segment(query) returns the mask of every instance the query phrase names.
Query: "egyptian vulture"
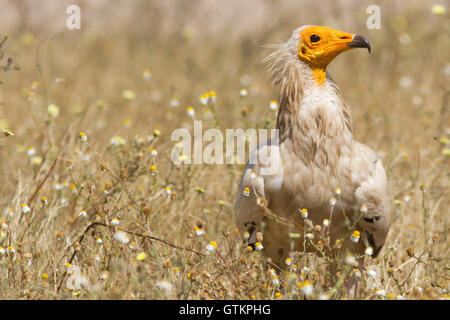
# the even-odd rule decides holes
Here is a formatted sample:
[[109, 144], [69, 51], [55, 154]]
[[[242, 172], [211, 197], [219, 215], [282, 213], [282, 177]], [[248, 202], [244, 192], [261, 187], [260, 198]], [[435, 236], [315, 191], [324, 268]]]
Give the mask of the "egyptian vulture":
[[[259, 145], [251, 154], [241, 180], [235, 208], [235, 218], [239, 231], [250, 246], [258, 241], [259, 231], [263, 236], [262, 245], [267, 256], [276, 264], [283, 266], [285, 260], [292, 251], [315, 251], [312, 245], [303, 246], [305, 233], [310, 237], [316, 232], [313, 227], [328, 219], [329, 252], [335, 250], [335, 241], [342, 238], [341, 257], [349, 250], [358, 256], [370, 255], [375, 258], [383, 247], [390, 225], [390, 213], [387, 189], [387, 178], [381, 161], [373, 150], [353, 139], [351, 113], [336, 85], [326, 72], [327, 65], [339, 54], [352, 48], [367, 48], [370, 54], [370, 44], [363, 36], [348, 33], [321, 26], [303, 26], [295, 30], [288, 42], [276, 46], [276, 50], [266, 59], [271, 63], [269, 70], [273, 83], [281, 87], [277, 120], [278, 136]], [[349, 294], [354, 297], [359, 289], [359, 281], [353, 276], [346, 280]], [[306, 209], [310, 221], [306, 224], [300, 213], [302, 209]], [[362, 269], [363, 258], [359, 258], [359, 268]]]

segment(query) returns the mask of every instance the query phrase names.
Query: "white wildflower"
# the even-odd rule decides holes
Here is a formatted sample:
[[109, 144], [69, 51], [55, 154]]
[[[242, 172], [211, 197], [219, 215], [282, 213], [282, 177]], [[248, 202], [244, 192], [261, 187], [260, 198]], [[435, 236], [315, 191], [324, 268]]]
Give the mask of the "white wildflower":
[[165, 294], [170, 294], [172, 290], [172, 286], [169, 281], [165, 280], [160, 280], [162, 281], [158, 281], [156, 285], [158, 288], [165, 292]]
[[122, 231], [118, 231], [114, 233], [114, 239], [124, 244], [127, 244], [129, 242], [129, 238], [128, 234]]

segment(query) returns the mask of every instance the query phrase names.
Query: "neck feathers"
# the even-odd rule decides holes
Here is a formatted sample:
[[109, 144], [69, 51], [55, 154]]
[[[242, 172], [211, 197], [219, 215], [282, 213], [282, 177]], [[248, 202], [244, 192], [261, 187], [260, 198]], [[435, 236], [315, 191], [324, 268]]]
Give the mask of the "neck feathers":
[[299, 60], [296, 53], [292, 53], [287, 45], [282, 45], [266, 59], [272, 62], [269, 70], [271, 74], [272, 82], [280, 85], [281, 91], [279, 102], [279, 111], [277, 119], [277, 129], [279, 129], [280, 143], [285, 141], [292, 142], [293, 151], [306, 162], [318, 161], [326, 165], [329, 155], [340, 157], [344, 151], [351, 149], [352, 137], [352, 123], [350, 110], [343, 100], [342, 94], [333, 81], [328, 76], [319, 84], [313, 69]]

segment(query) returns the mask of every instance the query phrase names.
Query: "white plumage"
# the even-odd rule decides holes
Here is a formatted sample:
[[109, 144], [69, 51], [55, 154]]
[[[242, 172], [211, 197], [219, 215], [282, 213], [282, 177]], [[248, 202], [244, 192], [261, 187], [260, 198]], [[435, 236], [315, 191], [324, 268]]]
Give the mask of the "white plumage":
[[[271, 62], [270, 69], [274, 83], [281, 86], [277, 124], [280, 140], [272, 139], [261, 145], [250, 155], [255, 164], [248, 164], [243, 174], [235, 207], [236, 222], [241, 233], [250, 232], [249, 244], [255, 243], [255, 233], [262, 230], [264, 250], [273, 262], [280, 265], [292, 250], [303, 251], [303, 235], [300, 240], [289, 238], [290, 233], [304, 234], [304, 221], [298, 212], [303, 208], [308, 209], [308, 217], [314, 225], [321, 225], [324, 219], [330, 219], [329, 230], [332, 245], [339, 237], [344, 239], [341, 250], [342, 256], [348, 250], [363, 256], [369, 246], [372, 250], [372, 256], [376, 257], [384, 244], [390, 225], [390, 218], [386, 176], [381, 161], [371, 149], [353, 139], [350, 111], [336, 85], [326, 74], [326, 67], [340, 52], [356, 47], [370, 48], [368, 41], [363, 37], [319, 26], [305, 26], [295, 30], [289, 41], [277, 47], [267, 60]], [[276, 164], [276, 173], [266, 174], [262, 172], [267, 165], [263, 164], [260, 157], [268, 151], [272, 152], [272, 165]], [[361, 240], [356, 243], [349, 238], [353, 230], [359, 231]], [[350, 279], [350, 286], [354, 295], [357, 289], [357, 281]], [[346, 217], [355, 225], [352, 230], [345, 224]], [[243, 196], [243, 190], [247, 187], [251, 191], [249, 196]], [[334, 196], [336, 204], [332, 205], [330, 201]], [[307, 246], [305, 250], [313, 250], [312, 246]], [[331, 254], [333, 250], [330, 246], [327, 253]], [[341, 190], [338, 196], [335, 190]]]

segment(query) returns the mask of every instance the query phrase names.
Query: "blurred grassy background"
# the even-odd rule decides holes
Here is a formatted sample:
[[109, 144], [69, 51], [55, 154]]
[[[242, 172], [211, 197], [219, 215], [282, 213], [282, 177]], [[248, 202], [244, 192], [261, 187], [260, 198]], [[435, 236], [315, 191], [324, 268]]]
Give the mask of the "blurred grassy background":
[[[1, 247], [13, 246], [17, 253], [6, 252], [1, 258], [0, 298], [163, 298], [166, 291], [153, 285], [164, 280], [172, 285], [169, 298], [272, 298], [281, 289], [271, 287], [264, 259], [257, 255], [250, 259], [243, 253], [234, 230], [232, 207], [242, 169], [239, 165], [176, 167], [170, 161], [171, 131], [180, 127], [192, 128], [192, 120], [185, 109], [191, 105], [196, 112], [195, 119], [204, 119], [204, 127], [217, 126], [209, 117], [211, 110], [199, 104], [199, 95], [214, 90], [218, 95], [214, 105], [219, 129], [274, 126], [276, 114], [268, 108], [271, 100], [277, 100], [277, 89], [271, 86], [262, 60], [271, 52], [262, 45], [288, 40], [294, 28], [307, 24], [325, 25], [341, 30], [365, 35], [371, 42], [372, 54], [357, 50], [339, 56], [328, 68], [352, 110], [355, 138], [379, 152], [388, 173], [393, 207], [393, 225], [381, 258], [368, 262], [381, 267], [379, 286], [394, 296], [437, 299], [449, 293], [449, 157], [450, 119], [448, 105], [450, 66], [450, 24], [447, 1], [226, 1], [55, 1], [4, 1], [0, 2], [0, 36], [9, 35], [1, 50], [5, 53], [0, 65], [10, 56], [21, 70], [0, 71], [0, 127], [11, 130], [15, 135], [0, 140], [0, 211], [3, 232]], [[79, 267], [89, 280], [91, 286], [70, 290], [66, 286], [65, 264], [72, 254], [73, 243], [91, 221], [109, 222], [114, 217], [120, 218], [120, 227], [157, 236], [186, 247], [202, 250], [209, 240], [219, 243], [224, 257], [204, 258], [154, 242], [133, 238], [137, 248], [116, 245], [110, 229], [98, 230], [81, 244], [77, 255], [71, 262]], [[73, 2], [81, 7], [81, 30], [67, 30], [65, 9]], [[366, 8], [373, 3], [381, 8], [381, 30], [368, 30]], [[262, 276], [255, 289], [246, 281], [253, 267], [259, 270]], [[195, 236], [193, 227], [200, 221], [204, 227], [207, 240]], [[406, 253], [407, 248], [415, 248], [417, 257], [423, 252], [423, 263]], [[327, 289], [326, 284], [311, 276], [319, 293]], [[80, 195], [70, 192], [70, 184], [85, 186]], [[89, 145], [79, 143], [78, 132], [86, 132]], [[21, 203], [27, 203], [33, 211], [22, 217]], [[147, 252], [151, 257], [142, 261], [134, 257], [139, 252]], [[154, 180], [147, 168], [154, 164], [159, 172]], [[377, 298], [372, 289], [365, 287], [365, 298]], [[148, 142], [155, 128], [162, 133], [158, 138]], [[224, 258], [236, 272], [224, 271]], [[84, 220], [77, 215], [82, 210], [88, 210], [88, 217]], [[49, 203], [45, 208], [38, 199], [47, 196]], [[197, 281], [185, 277], [191, 273], [200, 274]], [[239, 93], [242, 88], [248, 89], [249, 96], [241, 97]], [[74, 169], [68, 170], [64, 162], [70, 158]], [[55, 184], [65, 182], [63, 190], [55, 190]], [[112, 171], [102, 171], [99, 163], [104, 163]], [[168, 186], [174, 191], [167, 197], [163, 192]], [[117, 178], [123, 170], [128, 174], [126, 179]], [[103, 187], [113, 191], [109, 196], [102, 193]], [[92, 193], [87, 192], [89, 184], [97, 187]], [[154, 148], [159, 152], [155, 158], [149, 151]], [[133, 195], [133, 201], [125, 195], [130, 189]], [[100, 235], [104, 244], [94, 242]], [[290, 299], [287, 289], [281, 295]], [[114, 136], [119, 146], [110, 143]], [[395, 277], [387, 271], [393, 267]], [[103, 272], [111, 274], [105, 281]]]

